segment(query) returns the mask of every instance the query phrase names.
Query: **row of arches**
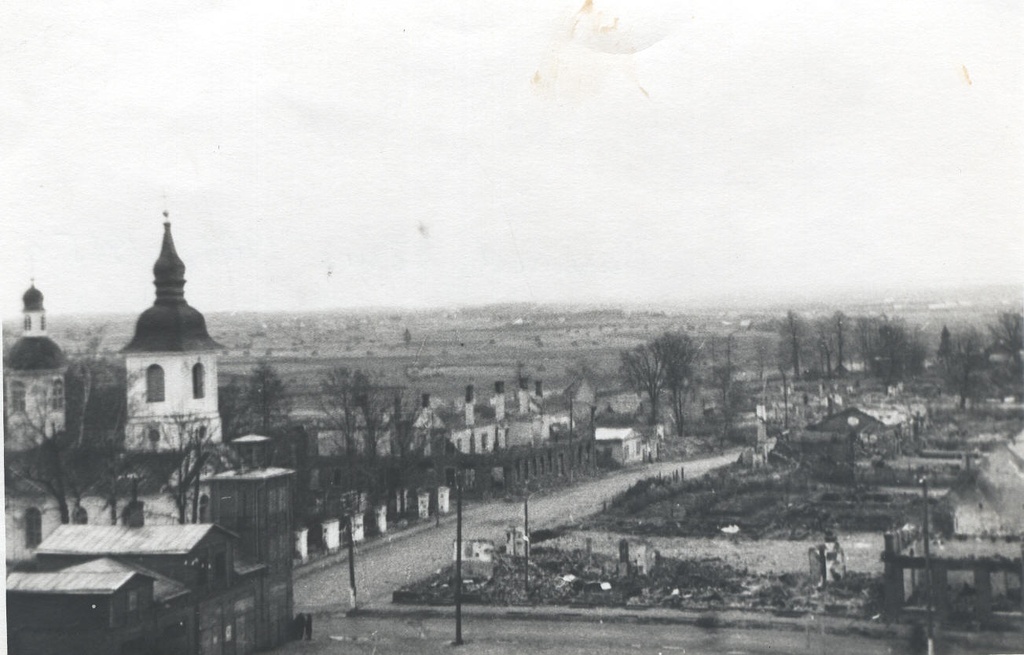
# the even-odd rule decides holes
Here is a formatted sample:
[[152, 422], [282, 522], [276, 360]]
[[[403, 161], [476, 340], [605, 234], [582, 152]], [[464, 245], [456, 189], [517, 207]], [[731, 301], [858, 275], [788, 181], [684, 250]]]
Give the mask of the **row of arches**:
[[[165, 390], [165, 377], [164, 370], [159, 364], [153, 364], [146, 370], [146, 394], [147, 402], [162, 402], [166, 399]], [[202, 363], [196, 363], [191, 369], [192, 397], [196, 399], [205, 398], [205, 368]]]
[[[27, 411], [27, 387], [24, 381], [19, 380], [15, 380], [10, 383], [10, 403], [12, 411], [21, 412]], [[55, 377], [50, 384], [49, 392], [46, 403], [50, 410], [60, 410], [64, 409], [65, 401], [65, 390], [63, 378]]]

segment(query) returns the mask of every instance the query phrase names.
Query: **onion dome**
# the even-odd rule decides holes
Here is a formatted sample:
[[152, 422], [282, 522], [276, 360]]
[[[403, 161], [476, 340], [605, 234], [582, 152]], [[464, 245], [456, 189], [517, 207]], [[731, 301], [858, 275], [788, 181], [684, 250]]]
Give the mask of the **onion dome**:
[[5, 358], [5, 366], [8, 370], [17, 371], [32, 371], [53, 370], [63, 368], [66, 363], [66, 358], [60, 347], [51, 339], [47, 337], [21, 337], [11, 347]]
[[28, 290], [23, 295], [24, 311], [43, 311], [43, 294], [35, 287], [33, 282]]
[[156, 298], [153, 306], [141, 314], [137, 322], [133, 340], [121, 351], [125, 353], [142, 352], [176, 352], [218, 350], [223, 347], [209, 336], [203, 315], [187, 303], [184, 298], [185, 266], [176, 251], [171, 233], [169, 222], [165, 222], [161, 252], [153, 267]]

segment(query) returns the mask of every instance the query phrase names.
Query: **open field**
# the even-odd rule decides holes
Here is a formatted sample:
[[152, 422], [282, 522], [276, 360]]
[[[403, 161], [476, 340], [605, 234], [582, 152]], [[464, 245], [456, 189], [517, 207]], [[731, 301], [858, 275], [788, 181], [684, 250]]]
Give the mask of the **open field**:
[[[633, 308], [544, 306], [528, 304], [422, 311], [352, 310], [310, 313], [207, 312], [206, 317], [211, 336], [224, 346], [220, 363], [221, 384], [247, 373], [258, 361], [266, 359], [280, 372], [300, 408], [316, 393], [322, 372], [337, 366], [371, 371], [390, 383], [445, 398], [458, 396], [466, 383], [486, 390], [494, 380], [512, 380], [519, 365], [530, 378], [542, 379], [549, 394], [567, 386], [571, 371], [586, 367], [597, 389], [620, 389], [619, 352], [669, 330], [685, 330], [710, 349], [713, 338], [733, 337], [732, 356], [740, 380], [756, 380], [757, 351], [778, 341], [777, 326], [787, 307], [747, 306], [726, 302], [714, 308]], [[880, 300], [851, 299], [841, 307], [850, 315], [897, 314], [937, 341], [940, 325], [983, 324], [1019, 296], [1015, 290], [999, 288], [971, 294], [939, 293]], [[62, 316], [55, 307], [50, 319], [50, 335], [72, 356], [96, 345], [100, 354], [114, 357], [131, 336], [138, 315]], [[838, 306], [822, 303], [794, 305], [807, 319], [831, 314]], [[4, 322], [5, 343], [19, 334], [16, 323]]]

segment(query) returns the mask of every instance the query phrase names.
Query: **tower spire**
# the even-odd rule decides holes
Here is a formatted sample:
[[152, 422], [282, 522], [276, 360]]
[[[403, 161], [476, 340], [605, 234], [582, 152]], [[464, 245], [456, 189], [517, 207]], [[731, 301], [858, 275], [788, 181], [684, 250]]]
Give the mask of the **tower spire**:
[[[156, 288], [156, 304], [176, 304], [184, 302], [185, 266], [176, 251], [171, 231], [171, 223], [165, 219], [163, 240], [160, 254], [154, 265], [154, 284]], [[170, 216], [166, 209], [163, 214], [166, 219]]]

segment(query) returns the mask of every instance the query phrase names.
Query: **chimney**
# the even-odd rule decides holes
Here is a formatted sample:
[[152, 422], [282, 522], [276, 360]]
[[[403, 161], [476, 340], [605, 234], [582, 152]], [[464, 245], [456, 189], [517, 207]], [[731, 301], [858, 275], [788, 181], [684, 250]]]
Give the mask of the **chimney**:
[[138, 499], [138, 475], [132, 475], [132, 499], [126, 506], [123, 515], [124, 525], [129, 528], [139, 528], [144, 527], [144, 502]]
[[471, 427], [475, 425], [474, 388], [472, 384], [466, 386], [465, 403], [465, 422], [466, 426]]
[[422, 393], [421, 400], [421, 405], [423, 409], [428, 409], [430, 406], [430, 393]]
[[494, 395], [492, 403], [495, 409], [495, 418], [496, 422], [500, 422], [504, 420], [505, 416], [505, 396], [504, 381], [495, 381], [494, 388]]
[[267, 437], [253, 434], [234, 439], [231, 444], [238, 456], [239, 466], [239, 471], [245, 473], [266, 468], [268, 459], [270, 444], [271, 440]]
[[529, 377], [520, 377], [518, 381], [519, 385], [518, 394], [518, 409], [520, 414], [525, 414], [529, 412], [529, 393], [528, 389]]
[[543, 397], [543, 390], [542, 381], [538, 379], [535, 382], [535, 396], [539, 399]]

